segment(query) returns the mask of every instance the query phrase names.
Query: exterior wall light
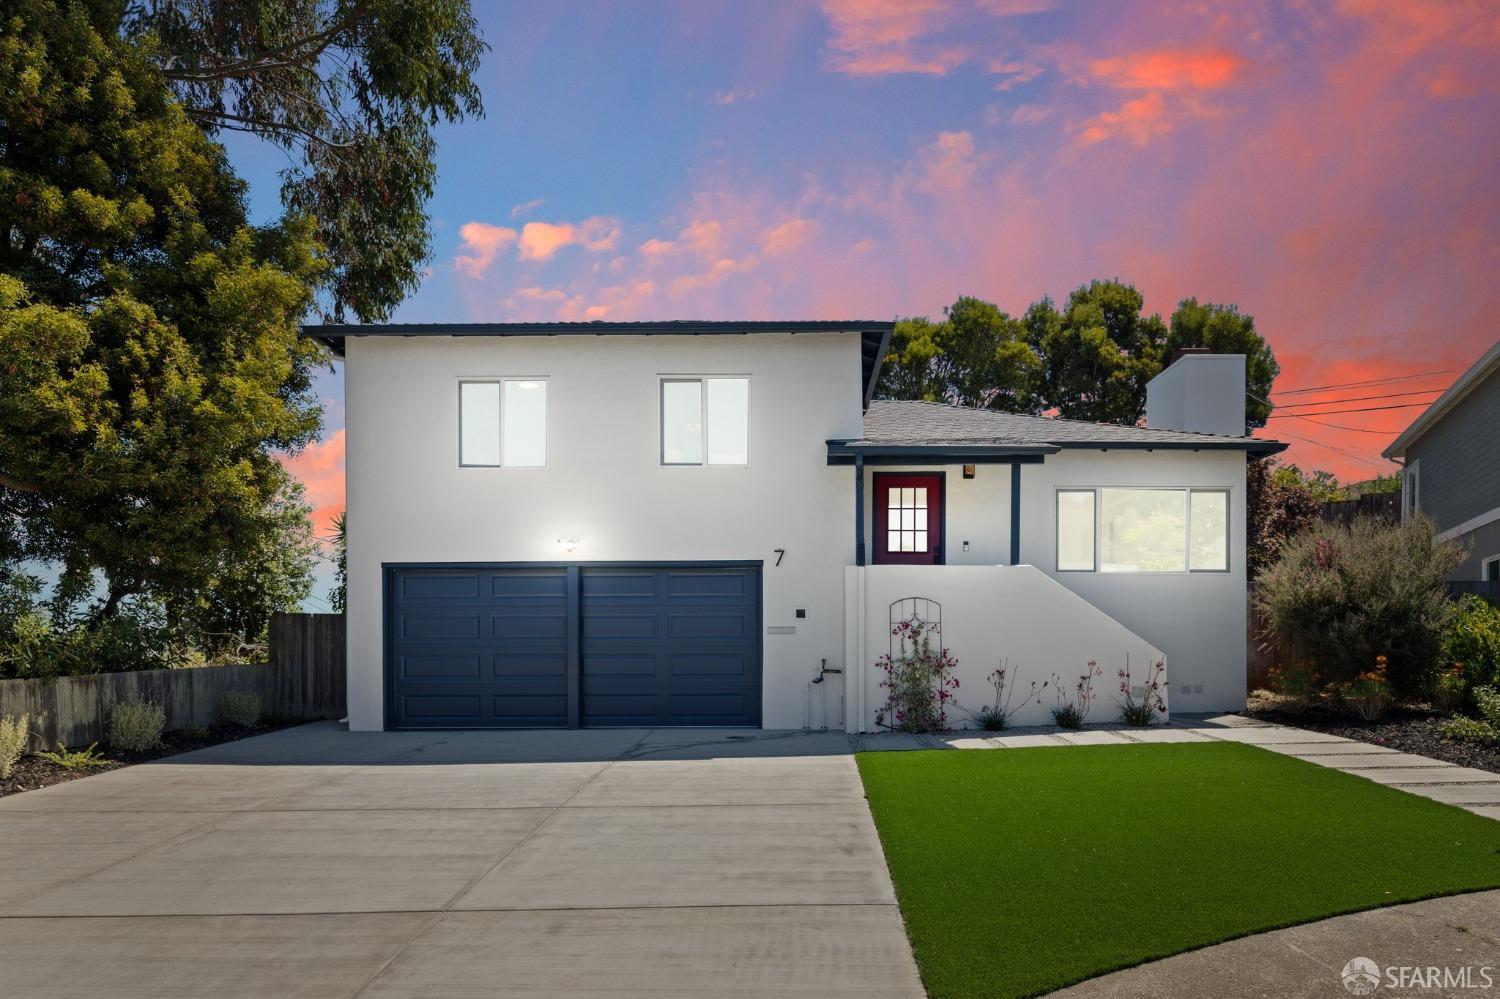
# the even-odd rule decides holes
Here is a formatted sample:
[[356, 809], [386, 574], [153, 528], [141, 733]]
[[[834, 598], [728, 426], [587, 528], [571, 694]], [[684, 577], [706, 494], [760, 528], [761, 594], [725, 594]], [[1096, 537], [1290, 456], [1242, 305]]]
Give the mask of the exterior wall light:
[[579, 543], [580, 539], [577, 535], [566, 537], [560, 537], [556, 539], [559, 546], [564, 553], [569, 554], [573, 553]]

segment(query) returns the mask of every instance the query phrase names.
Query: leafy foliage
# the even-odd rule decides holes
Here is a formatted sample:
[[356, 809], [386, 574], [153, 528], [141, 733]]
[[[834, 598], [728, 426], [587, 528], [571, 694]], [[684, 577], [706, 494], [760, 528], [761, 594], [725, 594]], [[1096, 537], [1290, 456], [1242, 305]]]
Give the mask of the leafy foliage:
[[1441, 653], [1443, 662], [1455, 668], [1467, 686], [1488, 685], [1500, 685], [1500, 608], [1473, 594], [1466, 594], [1459, 602], [1451, 627], [1444, 636]]
[[[119, 16], [200, 16], [197, 7], [84, 5], [32, 0], [9, 7], [0, 40], [0, 447], [0, 560], [34, 559], [61, 566], [48, 629], [70, 628], [85, 605], [93, 627], [79, 642], [109, 639], [112, 619], [133, 599], [142, 618], [171, 631], [252, 629], [272, 610], [298, 599], [297, 538], [288, 528], [301, 497], [274, 453], [294, 453], [316, 437], [322, 416], [310, 379], [321, 355], [297, 330], [327, 269], [311, 221], [295, 215], [263, 228], [248, 224], [243, 184], [164, 80], [160, 66], [174, 60], [151, 32], [123, 25]], [[33, 616], [27, 623], [32, 644], [41, 637]]]
[[1276, 561], [1289, 539], [1321, 522], [1321, 506], [1314, 493], [1304, 484], [1281, 475], [1283, 468], [1270, 459], [1246, 463], [1247, 572], [1251, 579], [1257, 578], [1266, 567]]
[[1052, 712], [1054, 723], [1059, 727], [1069, 729], [1080, 729], [1090, 713], [1095, 697], [1094, 682], [1102, 676], [1102, 670], [1094, 660], [1087, 663], [1086, 669], [1075, 684], [1065, 684], [1055, 672], [1050, 681], [1054, 690], [1055, 702]]
[[1286, 542], [1277, 561], [1261, 574], [1254, 594], [1273, 632], [1300, 642], [1308, 657], [1330, 682], [1344, 684], [1359, 675], [1378, 656], [1386, 656], [1388, 681], [1397, 697], [1409, 699], [1426, 691], [1440, 659], [1442, 639], [1455, 611], [1446, 595], [1445, 578], [1465, 558], [1461, 547], [1438, 538], [1430, 519], [1414, 517], [1397, 526], [1362, 517], [1348, 527], [1319, 524]]
[[367, 321], [382, 320], [419, 283], [421, 267], [430, 258], [429, 222], [425, 207], [436, 177], [434, 127], [484, 113], [475, 76], [486, 47], [466, 0], [166, 0], [119, 7], [120, 21], [99, 26], [105, 34], [121, 34], [150, 56], [191, 123], [211, 133], [226, 130], [249, 132], [282, 148], [293, 161], [283, 175], [282, 200], [292, 212], [316, 220], [316, 234], [329, 262], [332, 316], [341, 320], [346, 310]]
[[879, 685], [887, 690], [887, 701], [877, 716], [877, 722], [901, 732], [926, 732], [941, 731], [947, 727], [946, 708], [960, 682], [955, 674], [958, 664], [947, 650], [933, 644], [934, 635], [940, 642], [941, 634], [929, 623], [917, 617], [897, 624], [891, 631], [899, 643], [898, 652], [880, 656], [876, 666], [886, 674]]
[[258, 723], [262, 715], [262, 701], [259, 695], [251, 691], [230, 690], [225, 692], [221, 700], [220, 715], [225, 723], [245, 728], [252, 727]]
[[0, 716], [0, 780], [9, 778], [15, 765], [25, 752], [29, 736], [29, 716], [24, 714], [17, 718], [10, 716]]
[[83, 750], [70, 751], [65, 744], [60, 743], [57, 751], [40, 751], [36, 755], [41, 758], [70, 770], [79, 770], [109, 766], [111, 761], [106, 757], [96, 751], [97, 743], [91, 744]]
[[346, 512], [342, 510], [334, 520], [335, 537], [333, 542], [335, 573], [335, 583], [329, 594], [329, 605], [334, 613], [345, 613], [347, 609], [347, 531]]
[[1446, 736], [1464, 741], [1488, 743], [1500, 743], [1500, 689], [1490, 686], [1474, 687], [1473, 694], [1474, 703], [1479, 714], [1479, 718], [1455, 717], [1443, 725], [1442, 731]]
[[165, 710], [161, 704], [147, 701], [134, 701], [117, 704], [111, 712], [109, 744], [113, 750], [129, 752], [145, 752], [160, 746], [162, 733], [165, 726]]
[[1138, 289], [1117, 280], [1095, 281], [1074, 290], [1060, 310], [1049, 297], [1038, 300], [1018, 319], [979, 299], [963, 296], [946, 309], [941, 323], [918, 317], [898, 321], [878, 388], [880, 398], [930, 400], [1034, 415], [1050, 411], [1067, 418], [1134, 425], [1144, 416], [1146, 386], [1178, 349], [1203, 347], [1219, 352], [1244, 353], [1247, 358], [1247, 419], [1251, 426], [1262, 425], [1271, 408], [1267, 401], [1279, 369], [1271, 349], [1255, 329], [1253, 318], [1228, 306], [1183, 299], [1169, 321], [1142, 312], [1144, 300]]

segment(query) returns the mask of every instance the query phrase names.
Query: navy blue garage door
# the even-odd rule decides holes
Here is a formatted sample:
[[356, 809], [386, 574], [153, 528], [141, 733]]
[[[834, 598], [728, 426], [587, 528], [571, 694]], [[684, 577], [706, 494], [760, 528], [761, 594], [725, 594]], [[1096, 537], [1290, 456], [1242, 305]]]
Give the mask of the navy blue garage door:
[[569, 725], [758, 725], [760, 721], [760, 572], [758, 566], [527, 566], [481, 567], [441, 566], [390, 569], [386, 582], [389, 620], [387, 662], [389, 722], [392, 727], [563, 727]]

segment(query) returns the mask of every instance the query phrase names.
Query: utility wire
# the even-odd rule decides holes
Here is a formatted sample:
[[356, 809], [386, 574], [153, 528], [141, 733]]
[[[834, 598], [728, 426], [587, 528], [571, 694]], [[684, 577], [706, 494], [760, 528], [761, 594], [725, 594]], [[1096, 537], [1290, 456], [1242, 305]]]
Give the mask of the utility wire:
[[1426, 372], [1358, 381], [1317, 386], [1286, 390], [1274, 391], [1271, 395], [1283, 395], [1300, 394], [1337, 389], [1360, 387], [1414, 379], [1442, 374], [1450, 373], [1455, 369], [1442, 369]]
[[1294, 434], [1288, 432], [1284, 435], [1295, 440], [1339, 454], [1372, 467], [1384, 469], [1386, 467], [1378, 462], [1346, 450], [1321, 442]]
[[1271, 413], [1268, 418], [1335, 415], [1343, 413], [1355, 413], [1416, 408], [1428, 408], [1429, 403], [1419, 402], [1392, 405], [1320, 411], [1315, 413], [1299, 413], [1287, 412], [1279, 414], [1275, 412]]
[[1375, 400], [1391, 399], [1421, 395], [1438, 394], [1446, 390], [1440, 389], [1427, 389], [1393, 393], [1329, 399], [1278, 405], [1274, 408], [1280, 409], [1299, 408]]

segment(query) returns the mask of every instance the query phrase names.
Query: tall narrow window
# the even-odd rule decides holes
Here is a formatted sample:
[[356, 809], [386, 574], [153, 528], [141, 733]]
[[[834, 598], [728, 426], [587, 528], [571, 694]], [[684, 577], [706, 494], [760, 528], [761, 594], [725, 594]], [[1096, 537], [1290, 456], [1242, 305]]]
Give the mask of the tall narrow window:
[[1190, 494], [1190, 568], [1195, 571], [1225, 571], [1229, 570], [1228, 549], [1228, 491], [1193, 490]]
[[543, 379], [503, 379], [495, 381], [468, 381], [460, 383], [460, 464], [464, 466], [491, 467], [544, 467], [547, 460], [547, 382]]
[[1057, 493], [1057, 568], [1061, 571], [1093, 571], [1095, 567], [1095, 492], [1091, 490], [1062, 490]]
[[749, 412], [749, 379], [741, 377], [709, 377], [705, 378], [666, 378], [661, 381], [661, 462], [668, 465], [707, 465], [742, 466], [748, 464]]

